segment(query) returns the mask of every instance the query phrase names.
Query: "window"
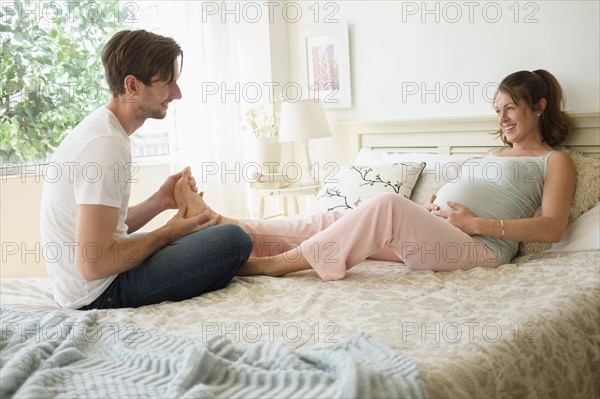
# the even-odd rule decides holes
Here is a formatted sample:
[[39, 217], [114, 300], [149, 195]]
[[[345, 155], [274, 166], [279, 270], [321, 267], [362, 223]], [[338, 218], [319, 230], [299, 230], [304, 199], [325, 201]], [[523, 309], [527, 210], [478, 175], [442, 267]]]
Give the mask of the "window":
[[[148, 20], [158, 21], [155, 6], [140, 11], [140, 3], [109, 0], [82, 2], [22, 1], [0, 2], [0, 75], [2, 79], [0, 86], [0, 172], [2, 176], [39, 173], [54, 148], [59, 145], [69, 131], [91, 112], [106, 103], [108, 96], [100, 55], [103, 44], [116, 32], [122, 29], [135, 29], [142, 13]], [[132, 154], [145, 162], [168, 155], [172, 146], [165, 123], [149, 123], [145, 128], [145, 133], [132, 138]]]
[[[220, 15], [206, 14], [205, 2], [187, 1], [143, 1], [91, 0], [87, 2], [14, 0], [10, 2], [0, 2], [0, 123], [0, 177], [39, 174], [44, 170], [48, 157], [73, 127], [94, 110], [106, 103], [108, 94], [100, 58], [101, 47], [116, 32], [122, 29], [144, 29], [175, 38], [185, 51], [185, 63], [180, 81], [184, 98], [174, 102], [164, 120], [149, 120], [131, 137], [134, 160], [137, 164], [168, 162], [173, 173], [189, 165], [213, 203], [218, 203], [222, 212], [234, 215], [244, 208], [245, 189], [236, 171], [249, 153], [240, 116], [244, 98], [239, 88], [274, 81], [271, 72], [268, 8], [264, 7], [264, 17], [259, 22], [242, 20], [233, 16], [224, 20]], [[213, 3], [227, 12], [228, 2]], [[208, 93], [209, 86], [220, 91]]]

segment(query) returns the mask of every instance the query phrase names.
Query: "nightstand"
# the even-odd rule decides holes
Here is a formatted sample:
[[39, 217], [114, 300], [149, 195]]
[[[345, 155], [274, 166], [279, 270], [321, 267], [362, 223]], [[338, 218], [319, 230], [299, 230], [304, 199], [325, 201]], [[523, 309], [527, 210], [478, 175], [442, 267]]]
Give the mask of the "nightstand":
[[291, 198], [293, 211], [292, 215], [299, 215], [299, 207], [298, 198], [304, 196], [315, 196], [321, 187], [320, 183], [315, 185], [301, 186], [291, 186], [283, 188], [254, 188], [253, 191], [259, 198], [259, 217], [264, 219], [265, 198], [280, 198], [283, 202], [283, 211], [282, 216], [289, 216], [289, 202]]

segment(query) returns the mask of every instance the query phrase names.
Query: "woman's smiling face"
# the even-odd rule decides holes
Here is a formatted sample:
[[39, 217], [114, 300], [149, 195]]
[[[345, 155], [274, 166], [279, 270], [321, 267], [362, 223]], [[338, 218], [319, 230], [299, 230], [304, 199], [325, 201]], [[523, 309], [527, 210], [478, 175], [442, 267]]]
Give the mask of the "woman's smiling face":
[[522, 141], [527, 138], [531, 139], [532, 135], [539, 136], [539, 114], [533, 111], [525, 101], [521, 101], [517, 104], [513, 98], [507, 92], [499, 91], [494, 103], [494, 108], [497, 114], [497, 119], [507, 141], [514, 144]]

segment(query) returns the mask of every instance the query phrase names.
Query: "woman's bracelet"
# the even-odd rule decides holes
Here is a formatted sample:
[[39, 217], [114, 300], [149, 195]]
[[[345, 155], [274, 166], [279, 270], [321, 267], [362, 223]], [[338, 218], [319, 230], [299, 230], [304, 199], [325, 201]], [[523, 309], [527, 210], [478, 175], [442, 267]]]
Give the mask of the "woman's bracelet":
[[[505, 234], [505, 227], [504, 222], [501, 218], [500, 220], [501, 228], [501, 237], [499, 238], [504, 238]], [[491, 232], [491, 236], [493, 236], [495, 232], [495, 223], [493, 222], [497, 219], [490, 219]]]

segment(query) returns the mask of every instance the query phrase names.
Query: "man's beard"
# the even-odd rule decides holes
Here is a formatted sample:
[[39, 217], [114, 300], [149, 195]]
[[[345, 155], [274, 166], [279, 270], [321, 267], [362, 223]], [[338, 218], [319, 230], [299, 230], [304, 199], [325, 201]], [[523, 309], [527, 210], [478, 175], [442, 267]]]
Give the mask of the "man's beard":
[[151, 108], [143, 106], [138, 107], [137, 116], [142, 117], [145, 119], [164, 119], [166, 116], [166, 110], [163, 110], [162, 106], [159, 107], [161, 108]]

